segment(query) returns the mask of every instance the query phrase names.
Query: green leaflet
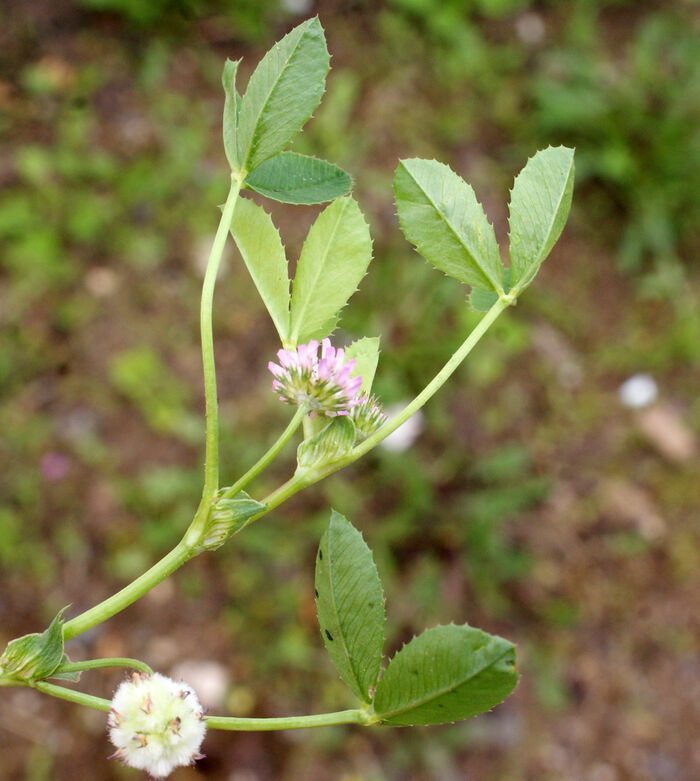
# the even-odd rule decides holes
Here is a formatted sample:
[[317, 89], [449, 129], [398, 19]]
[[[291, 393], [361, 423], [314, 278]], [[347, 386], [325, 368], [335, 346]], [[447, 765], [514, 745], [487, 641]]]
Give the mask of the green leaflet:
[[510, 694], [517, 682], [518, 675], [514, 667], [515, 659], [514, 646], [507, 641], [466, 625], [459, 626], [438, 626], [428, 630], [408, 643], [392, 658], [377, 687], [374, 703], [375, 712], [385, 725], [422, 725], [446, 723], [469, 718], [492, 708]]
[[225, 99], [222, 130], [224, 147], [227, 158], [232, 170], [238, 170], [237, 149], [236, 138], [240, 97], [237, 92], [235, 85], [237, 70], [241, 60], [233, 61], [227, 59], [222, 76], [222, 83], [225, 93]]
[[250, 172], [282, 150], [285, 146], [301, 129], [319, 103], [323, 94], [330, 61], [323, 30], [316, 16], [293, 29], [266, 54], [252, 74], [238, 111], [237, 158], [241, 172]]
[[511, 281], [513, 292], [520, 292], [530, 284], [542, 263], [559, 237], [567, 220], [572, 198], [574, 178], [574, 150], [561, 146], [548, 148], [538, 152], [530, 159], [515, 180], [511, 195], [509, 222], [510, 232]]
[[340, 168], [326, 161], [292, 152], [282, 152], [267, 160], [247, 175], [245, 182], [246, 186], [265, 196], [280, 202], [295, 204], [316, 204], [328, 202], [349, 193], [352, 187], [352, 178]]
[[312, 226], [304, 243], [299, 260], [293, 285], [291, 301], [291, 340], [293, 344], [304, 343], [334, 318], [345, 305], [366, 272], [372, 255], [372, 245], [368, 226], [357, 204], [349, 195], [333, 202], [321, 213]]
[[379, 338], [375, 337], [364, 337], [354, 342], [348, 347], [345, 350], [346, 359], [356, 359], [356, 364], [355, 369], [351, 376], [362, 376], [362, 385], [361, 392], [364, 396], [370, 393], [379, 358]]
[[371, 552], [359, 532], [341, 515], [333, 510], [328, 528], [321, 541], [316, 560], [315, 591], [319, 622], [324, 643], [341, 678], [364, 703], [371, 703], [371, 692], [377, 681], [381, 662], [385, 623], [383, 591]]
[[288, 339], [290, 297], [287, 259], [279, 234], [270, 217], [263, 209], [248, 199], [242, 198], [236, 203], [231, 232], [263, 301], [283, 342]]
[[433, 160], [409, 159], [400, 161], [394, 176], [395, 200], [401, 228], [407, 239], [414, 244], [418, 252], [441, 271], [465, 283], [483, 289], [499, 292], [503, 289], [503, 268], [494, 231], [470, 186], [446, 165]]
[[54, 618], [47, 629], [42, 633], [32, 633], [10, 641], [0, 657], [0, 680], [4, 677], [20, 681], [26, 681], [42, 680], [48, 677], [57, 669], [64, 659], [63, 644], [63, 624], [62, 615], [67, 608], [63, 608]]

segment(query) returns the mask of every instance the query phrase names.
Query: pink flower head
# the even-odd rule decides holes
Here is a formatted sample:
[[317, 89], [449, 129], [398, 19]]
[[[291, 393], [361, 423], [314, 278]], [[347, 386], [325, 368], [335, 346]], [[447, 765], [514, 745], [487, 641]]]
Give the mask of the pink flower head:
[[316, 340], [300, 345], [294, 350], [279, 349], [278, 354], [279, 364], [268, 362], [268, 368], [274, 377], [272, 388], [283, 402], [299, 406], [304, 405], [309, 408], [311, 415], [322, 414], [331, 417], [342, 415], [348, 415], [350, 410], [360, 404], [365, 399], [357, 397], [363, 381], [360, 376], [350, 377], [356, 365], [355, 359], [351, 359], [346, 362], [344, 349], [335, 349], [328, 338], [323, 338], [321, 345], [321, 353], [319, 358], [319, 344]]

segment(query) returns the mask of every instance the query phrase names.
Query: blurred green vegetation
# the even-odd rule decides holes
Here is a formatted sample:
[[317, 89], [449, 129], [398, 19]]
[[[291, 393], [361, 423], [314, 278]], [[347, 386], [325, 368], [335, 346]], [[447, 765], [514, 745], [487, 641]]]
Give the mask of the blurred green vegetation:
[[[659, 751], [692, 769], [694, 760], [683, 746], [682, 705], [660, 726], [647, 702], [670, 688], [654, 665], [654, 647], [690, 660], [700, 644], [682, 618], [699, 571], [697, 456], [670, 462], [613, 395], [620, 381], [635, 371], [653, 371], [662, 393], [690, 431], [700, 431], [698, 267], [700, 200], [700, 54], [693, 2], [458, 0], [358, 1], [318, 7], [334, 59], [325, 101], [294, 149], [328, 158], [351, 170], [375, 237], [375, 262], [343, 317], [338, 339], [382, 335], [376, 390], [387, 405], [402, 403], [420, 390], [479, 318], [465, 306], [465, 291], [418, 259], [398, 233], [391, 196], [391, 174], [399, 156], [435, 156], [453, 165], [473, 185], [505, 243], [507, 188], [529, 155], [542, 145], [564, 143], [577, 147], [577, 185], [571, 224], [531, 292], [498, 322], [473, 356], [425, 410], [424, 429], [411, 451], [379, 450], [177, 574], [167, 602], [145, 601], [85, 640], [84, 654], [126, 637], [123, 653], [155, 662], [169, 636], [181, 655], [216, 657], [234, 673], [227, 703], [233, 712], [269, 715], [344, 707], [346, 695], [319, 641], [312, 596], [314, 551], [333, 505], [364, 531], [386, 586], [392, 649], [429, 624], [463, 620], [518, 640], [525, 677], [512, 703], [481, 720], [434, 731], [361, 733], [333, 729], [305, 735], [306, 744], [275, 735], [255, 738], [276, 761], [268, 768], [216, 738], [206, 777], [228, 779], [235, 760], [262, 779], [514, 779], [539, 778], [656, 779], [643, 754]], [[243, 56], [244, 79], [264, 50], [305, 12], [302, 3], [207, 0], [81, 0], [36, 6], [13, 0], [0, 13], [0, 344], [0, 622], [2, 635], [34, 630], [70, 601], [78, 611], [135, 576], [178, 540], [198, 502], [201, 475], [202, 411], [197, 304], [203, 264], [226, 190], [227, 170], [219, 138], [222, 97], [219, 82], [223, 58]], [[275, 349], [274, 332], [233, 252], [221, 277], [215, 308], [224, 478], [231, 480], [256, 460], [291, 414], [269, 394], [265, 366]], [[104, 768], [102, 739], [82, 739], [81, 717], [72, 716], [73, 756], [27, 744], [11, 758], [2, 778], [68, 778], [77, 756]], [[667, 530], [657, 538], [610, 509], [608, 477], [627, 480], [643, 492]], [[271, 207], [293, 258], [312, 211]], [[577, 718], [573, 764], [558, 768], [548, 747]], [[252, 487], [256, 496], [274, 489], [292, 469], [292, 449]], [[648, 683], [617, 690], [602, 680], [631, 668]], [[608, 733], [611, 713], [635, 759], [634, 771]], [[595, 769], [607, 753], [616, 776]], [[630, 619], [643, 604], [653, 618]], [[668, 623], [674, 639], [656, 641]]]

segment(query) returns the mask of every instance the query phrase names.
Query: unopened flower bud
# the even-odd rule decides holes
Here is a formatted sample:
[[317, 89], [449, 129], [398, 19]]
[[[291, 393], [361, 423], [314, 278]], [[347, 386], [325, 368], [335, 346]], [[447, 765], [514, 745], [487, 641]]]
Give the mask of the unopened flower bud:
[[155, 779], [165, 778], [177, 767], [192, 764], [201, 757], [199, 750], [206, 731], [202, 708], [193, 690], [183, 682], [177, 682], [157, 673], [150, 675], [135, 673], [119, 686], [113, 698], [108, 719], [109, 738], [117, 750], [110, 758], [118, 759], [128, 766], [146, 771]]

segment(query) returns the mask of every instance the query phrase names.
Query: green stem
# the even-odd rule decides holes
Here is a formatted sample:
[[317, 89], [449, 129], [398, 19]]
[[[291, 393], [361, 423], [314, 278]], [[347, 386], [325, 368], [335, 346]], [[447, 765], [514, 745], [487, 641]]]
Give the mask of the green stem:
[[219, 434], [218, 408], [212, 322], [213, 300], [214, 290], [221, 259], [232, 221], [236, 202], [241, 188], [242, 180], [232, 176], [232, 183], [211, 250], [203, 283], [200, 310], [200, 323], [206, 409], [206, 432], [204, 500], [212, 500], [217, 491], [219, 483], [219, 460], [218, 456]]
[[266, 453], [239, 479], [230, 487], [225, 490], [222, 498], [228, 499], [234, 497], [244, 488], [261, 472], [272, 462], [298, 428], [307, 411], [305, 407], [301, 406], [297, 410], [294, 416], [282, 434]]
[[55, 675], [61, 673], [80, 672], [95, 669], [120, 667], [123, 668], [135, 669], [147, 674], [153, 674], [153, 670], [148, 665], [141, 661], [129, 658], [103, 658], [101, 659], [88, 660], [77, 662], [71, 662], [63, 664], [57, 669], [51, 677], [55, 677]]
[[32, 684], [32, 687], [41, 692], [64, 700], [105, 712], [109, 712], [112, 703], [108, 700], [53, 684], [43, 681]]
[[297, 729], [346, 724], [355, 724], [368, 725], [375, 723], [375, 719], [366, 711], [361, 709], [351, 709], [332, 713], [303, 716], [295, 716], [275, 718], [244, 718], [211, 716], [205, 718], [208, 727], [214, 729], [241, 731], [260, 731]]
[[138, 578], [112, 596], [63, 625], [63, 634], [64, 640], [68, 640], [80, 634], [106, 620], [137, 600], [186, 562], [193, 554], [190, 547], [181, 542], [176, 547]]
[[354, 461], [372, 449], [397, 429], [416, 412], [437, 392], [463, 361], [498, 317], [512, 302], [507, 298], [499, 298], [470, 333], [462, 344], [428, 385], [395, 417], [376, 432], [354, 448], [349, 455], [347, 463]]

